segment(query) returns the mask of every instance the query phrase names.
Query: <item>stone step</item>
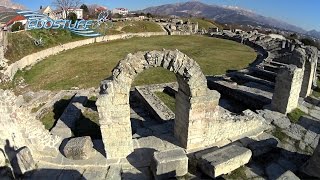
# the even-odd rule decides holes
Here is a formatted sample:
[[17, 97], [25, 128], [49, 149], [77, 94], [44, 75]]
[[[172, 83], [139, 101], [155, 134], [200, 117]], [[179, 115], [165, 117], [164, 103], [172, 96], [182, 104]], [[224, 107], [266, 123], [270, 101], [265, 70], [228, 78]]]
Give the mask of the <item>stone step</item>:
[[239, 85], [236, 83], [223, 77], [208, 77], [208, 87], [211, 89], [219, 91], [222, 94], [232, 98], [238, 101], [243, 103], [249, 107], [255, 109], [260, 109], [264, 106], [271, 103], [272, 95], [272, 93], [267, 91], [262, 90], [258, 88], [254, 88], [242, 85]]
[[279, 68], [280, 67], [269, 64], [263, 64], [262, 68], [265, 70], [270, 71], [276, 73], [278, 72]]
[[282, 63], [274, 61], [271, 61], [267, 63], [270, 63], [270, 65], [278, 67], [285, 66], [287, 66], [287, 64]]
[[276, 73], [272, 72], [259, 68], [254, 67], [249, 69], [249, 74], [256, 77], [260, 77], [259, 78], [267, 80], [271, 82], [275, 82], [275, 79], [277, 75]]
[[252, 76], [252, 75], [239, 72], [236, 72], [231, 74], [232, 79], [236, 80], [237, 81], [253, 82], [268, 86], [271, 88], [274, 88], [275, 87], [275, 83], [264, 79], [262, 79], [258, 77]]
[[252, 154], [251, 150], [250, 150], [246, 148], [235, 145], [230, 145], [208, 153], [204, 154], [203, 154], [197, 159], [198, 163], [197, 163], [201, 170], [206, 174], [212, 178], [216, 178], [222, 175], [227, 174], [235, 170], [248, 163], [251, 158]]

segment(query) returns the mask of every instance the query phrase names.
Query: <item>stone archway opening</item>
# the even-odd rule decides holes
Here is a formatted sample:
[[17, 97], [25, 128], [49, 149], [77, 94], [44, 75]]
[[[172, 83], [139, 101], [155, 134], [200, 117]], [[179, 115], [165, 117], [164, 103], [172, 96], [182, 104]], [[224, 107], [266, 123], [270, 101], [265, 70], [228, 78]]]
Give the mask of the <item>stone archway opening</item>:
[[162, 51], [139, 52], [135, 54], [129, 54], [125, 59], [121, 60], [113, 72], [112, 78], [102, 82], [100, 98], [98, 98], [97, 105], [100, 118], [101, 131], [106, 153], [108, 159], [113, 158], [121, 158], [126, 156], [133, 152], [132, 135], [130, 116], [129, 94], [131, 85], [137, 75], [146, 69], [157, 67], [162, 67], [174, 73], [175, 73], [179, 86], [178, 92], [176, 95], [176, 108], [174, 124], [174, 135], [184, 149], [190, 149], [199, 148], [205, 146], [211, 122], [217, 117], [217, 110], [220, 94], [216, 91], [208, 90], [206, 78], [202, 72], [199, 65], [193, 60], [178, 50], [174, 51], [164, 50]]

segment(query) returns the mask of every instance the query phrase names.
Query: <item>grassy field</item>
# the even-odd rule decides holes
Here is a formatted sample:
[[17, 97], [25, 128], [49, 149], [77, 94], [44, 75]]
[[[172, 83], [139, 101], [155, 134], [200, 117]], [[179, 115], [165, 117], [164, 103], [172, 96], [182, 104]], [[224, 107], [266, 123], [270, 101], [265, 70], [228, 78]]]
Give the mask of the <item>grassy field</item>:
[[[52, 47], [65, 43], [79, 40], [84, 39], [84, 37], [75, 35], [70, 32], [71, 31], [63, 30], [31, 30], [29, 31], [25, 31], [14, 33], [9, 33], [8, 36], [8, 49], [6, 52], [5, 56], [9, 61], [10, 64], [18, 60], [27, 55]], [[43, 42], [43, 46], [36, 46], [34, 42], [36, 41], [32, 38], [38, 39], [42, 38]]]
[[[198, 62], [203, 72], [207, 75], [212, 75], [223, 74], [230, 69], [240, 69], [245, 67], [256, 58], [256, 54], [254, 50], [248, 47], [232, 41], [201, 36], [157, 36], [159, 37], [139, 38], [134, 38], [127, 40], [117, 40], [105, 43], [101, 43], [93, 44], [69, 50], [54, 56], [51, 56], [37, 64], [28, 71], [21, 71], [16, 74], [16, 78], [22, 76], [29, 85], [28, 89], [35, 90], [42, 90], [40, 89], [53, 90], [69, 89], [72, 87], [86, 88], [99, 86], [100, 81], [110, 76], [113, 68], [117, 65], [118, 61], [125, 57], [129, 53], [133, 53], [139, 51], [170, 49], [174, 50], [178, 49]], [[137, 85], [163, 83], [176, 81], [174, 74], [163, 68], [153, 68], [140, 73], [136, 79], [133, 85]]]
[[124, 22], [116, 22], [112, 23], [111, 29], [109, 28], [105, 28], [105, 26], [101, 26], [100, 30], [98, 31], [102, 34], [110, 35], [127, 33], [131, 33], [150, 32], [162, 32], [163, 30], [160, 25], [156, 24], [158, 23], [143, 21], [126, 21]]
[[189, 19], [190, 21], [194, 23], [198, 22], [199, 28], [200, 29], [204, 29], [208, 30], [211, 27], [218, 27], [219, 29], [223, 28], [221, 26], [217, 24], [210, 20], [198, 18], [184, 18], [185, 21]]
[[[45, 49], [69, 42], [85, 39], [85, 37], [76, 35], [67, 30], [28, 30], [30, 31], [25, 31], [14, 33], [8, 33], [8, 49], [5, 55], [7, 59], [10, 59], [9, 63], [11, 64], [25, 56]], [[135, 21], [137, 22], [119, 22], [113, 23], [112, 29], [105, 29], [106, 26], [101, 26], [101, 28], [97, 30], [103, 35], [106, 34], [110, 35], [115, 34], [128, 33], [151, 32], [159, 32], [163, 31], [161, 27], [157, 24], [153, 22]], [[36, 46], [33, 39], [38, 39], [42, 38], [43, 42], [43, 46]]]

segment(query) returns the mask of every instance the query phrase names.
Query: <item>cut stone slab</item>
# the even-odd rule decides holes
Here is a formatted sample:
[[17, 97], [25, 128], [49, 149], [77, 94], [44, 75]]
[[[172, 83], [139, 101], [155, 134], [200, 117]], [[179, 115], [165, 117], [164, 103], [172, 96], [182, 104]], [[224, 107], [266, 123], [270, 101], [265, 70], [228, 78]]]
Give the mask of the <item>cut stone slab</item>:
[[68, 141], [63, 149], [64, 154], [67, 158], [75, 160], [82, 160], [90, 158], [93, 153], [94, 153], [93, 144], [90, 137], [88, 136], [84, 137], [82, 137], [74, 138]]
[[297, 177], [294, 173], [290, 171], [287, 171], [278, 178], [275, 180], [299, 180], [301, 179]]
[[299, 140], [300, 141], [303, 137], [306, 132], [306, 129], [300, 125], [296, 124], [291, 124], [289, 128], [285, 129], [286, 130], [282, 131], [290, 137], [296, 140]]
[[290, 120], [288, 119], [290, 118], [284, 117], [278, 119], [274, 119], [273, 124], [280, 128], [284, 129], [288, 128], [291, 124]]
[[188, 159], [183, 149], [173, 149], [175, 150], [171, 150], [159, 152], [155, 152], [154, 155], [152, 164], [151, 168], [154, 175], [155, 179], [166, 179], [183, 176], [187, 174], [188, 172]]
[[26, 172], [34, 170], [36, 168], [36, 164], [32, 156], [30, 149], [27, 147], [22, 147], [24, 148], [20, 149], [16, 155], [15, 159], [14, 159], [16, 167], [13, 168], [14, 172], [21, 175], [25, 173]]
[[105, 179], [110, 180], [121, 180], [121, 167], [120, 167], [116, 165], [112, 166], [110, 166], [110, 167], [107, 174]]
[[256, 157], [269, 152], [273, 149], [277, 147], [278, 143], [279, 142], [275, 139], [268, 139], [264, 140], [255, 142], [249, 144], [248, 147], [253, 153], [253, 156]]
[[231, 172], [248, 163], [252, 155], [252, 154], [251, 150], [246, 148], [234, 145], [232, 145], [217, 150], [213, 152], [203, 155], [201, 157], [198, 163], [198, 164], [203, 172], [209, 176], [213, 178], [219, 177], [220, 176], [224, 174], [227, 174]]

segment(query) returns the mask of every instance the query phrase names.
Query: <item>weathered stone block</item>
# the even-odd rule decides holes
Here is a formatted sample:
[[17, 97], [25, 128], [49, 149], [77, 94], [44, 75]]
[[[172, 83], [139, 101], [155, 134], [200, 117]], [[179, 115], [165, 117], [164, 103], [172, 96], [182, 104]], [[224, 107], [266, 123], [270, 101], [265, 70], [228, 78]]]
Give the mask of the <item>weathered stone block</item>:
[[165, 179], [182, 176], [186, 175], [188, 172], [188, 159], [183, 149], [176, 149], [172, 150], [159, 152], [155, 152], [154, 155], [152, 165], [152, 169], [155, 179]]
[[84, 137], [80, 137], [69, 140], [63, 149], [64, 155], [68, 158], [75, 160], [81, 160], [90, 158], [93, 153], [94, 153], [93, 144], [90, 137], [88, 136]]
[[14, 168], [15, 173], [23, 175], [21, 174], [24, 174], [26, 172], [33, 170], [36, 168], [36, 164], [32, 156], [31, 152], [28, 147], [23, 147], [23, 148], [19, 150], [15, 157], [13, 165], [14, 164], [15, 164], [13, 170]]
[[220, 149], [210, 153], [204, 155], [200, 158], [200, 162], [198, 163], [203, 172], [209, 176], [213, 178], [215, 178], [221, 176], [221, 175], [229, 173], [248, 163], [252, 155], [252, 153], [249, 149], [242, 147], [234, 145], [232, 145]]
[[290, 171], [287, 171], [278, 178], [275, 180], [299, 180], [301, 179], [297, 177], [294, 173]]
[[109, 169], [106, 177], [107, 180], [121, 180], [121, 169], [120, 167], [116, 165], [111, 165]]

